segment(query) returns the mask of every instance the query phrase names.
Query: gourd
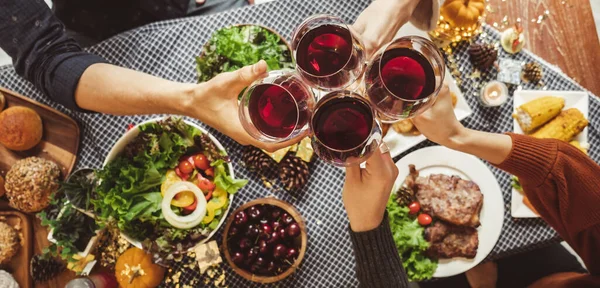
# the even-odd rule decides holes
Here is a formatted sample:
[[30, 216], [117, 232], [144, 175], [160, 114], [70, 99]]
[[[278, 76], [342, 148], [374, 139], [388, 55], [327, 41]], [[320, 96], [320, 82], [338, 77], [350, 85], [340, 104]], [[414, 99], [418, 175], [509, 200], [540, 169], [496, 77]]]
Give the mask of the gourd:
[[120, 288], [154, 288], [160, 285], [164, 277], [165, 269], [162, 267], [153, 263], [151, 255], [147, 254], [141, 249], [133, 247], [127, 250], [117, 259], [115, 270], [116, 277]]
[[442, 6], [440, 10], [441, 14], [444, 18], [444, 20], [448, 21], [452, 26], [457, 27], [469, 27], [477, 24], [480, 16], [483, 16], [485, 9], [485, 0], [446, 0]]

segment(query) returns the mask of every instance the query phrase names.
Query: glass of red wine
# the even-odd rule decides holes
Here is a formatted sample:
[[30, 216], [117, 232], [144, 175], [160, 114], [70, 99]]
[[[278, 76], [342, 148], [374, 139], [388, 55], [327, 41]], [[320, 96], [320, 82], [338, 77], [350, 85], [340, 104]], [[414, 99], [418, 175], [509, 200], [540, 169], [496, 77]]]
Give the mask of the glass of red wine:
[[382, 140], [382, 130], [375, 116], [375, 112], [367, 99], [352, 91], [342, 90], [329, 93], [319, 100], [312, 115], [310, 126], [313, 133], [312, 142], [312, 147], [320, 158], [325, 161], [337, 166], [349, 166], [363, 163], [378, 147]]
[[239, 116], [243, 127], [249, 134], [259, 141], [276, 143], [291, 139], [305, 133], [309, 128], [308, 122], [315, 105], [315, 99], [311, 90], [301, 79], [295, 71], [287, 69], [283, 70], [271, 71], [267, 77], [257, 81], [247, 88], [241, 99], [239, 109]]
[[296, 63], [296, 69], [305, 81], [316, 88], [327, 91], [339, 90], [349, 86], [362, 76], [365, 66], [364, 48], [358, 37], [341, 18], [332, 15], [319, 14], [310, 17], [302, 22], [296, 29], [292, 38], [292, 48]]
[[445, 71], [444, 59], [439, 51], [432, 42], [424, 38], [416, 36], [409, 36], [396, 39], [376, 53], [366, 69], [365, 80], [366, 94], [377, 111], [380, 120], [387, 123], [414, 117], [428, 109], [435, 101], [444, 81]]

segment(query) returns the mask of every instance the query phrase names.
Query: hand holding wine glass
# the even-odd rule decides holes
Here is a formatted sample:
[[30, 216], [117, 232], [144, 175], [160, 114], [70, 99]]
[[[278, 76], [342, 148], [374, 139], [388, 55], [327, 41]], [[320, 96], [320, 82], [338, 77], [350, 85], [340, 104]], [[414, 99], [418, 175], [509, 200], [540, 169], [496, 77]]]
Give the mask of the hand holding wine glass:
[[269, 151], [273, 151], [294, 144], [303, 138], [299, 137], [280, 143], [267, 143], [259, 141], [254, 138], [245, 131], [238, 117], [239, 104], [238, 103], [238, 95], [255, 81], [264, 78], [267, 74], [267, 66], [265, 61], [261, 60], [256, 64], [244, 67], [236, 71], [223, 73], [218, 75], [209, 81], [201, 84], [196, 89], [195, 94], [189, 99], [194, 103], [185, 106], [193, 108], [185, 115], [199, 119], [210, 126], [218, 130], [243, 145], [251, 145]]
[[448, 146], [452, 139], [461, 133], [464, 128], [462, 124], [457, 119], [452, 104], [452, 100], [448, 86], [444, 84], [434, 105], [422, 114], [413, 118], [412, 121], [419, 131], [430, 140], [444, 146]]
[[394, 184], [399, 172], [393, 161], [385, 143], [383, 143], [366, 162], [366, 168], [361, 168], [357, 165], [346, 168], [346, 178], [343, 190], [343, 201], [350, 223], [351, 229], [356, 232], [368, 231], [373, 229], [380, 225], [383, 218], [387, 202]]
[[359, 34], [364, 46], [367, 57], [368, 58], [383, 46], [391, 41], [401, 27], [408, 22], [413, 11], [417, 5], [421, 0], [397, 0], [393, 1], [377, 0], [371, 3], [357, 18], [355, 22], [352, 26], [355, 31]]

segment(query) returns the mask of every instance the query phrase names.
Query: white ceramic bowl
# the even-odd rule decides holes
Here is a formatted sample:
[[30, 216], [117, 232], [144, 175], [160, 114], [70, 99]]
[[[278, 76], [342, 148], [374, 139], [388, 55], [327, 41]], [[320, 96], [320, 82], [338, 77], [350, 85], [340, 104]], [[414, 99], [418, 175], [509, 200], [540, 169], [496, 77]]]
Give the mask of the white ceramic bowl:
[[[138, 124], [127, 132], [120, 138], [109, 152], [103, 164], [103, 167], [113, 160], [121, 153], [128, 143], [129, 143], [138, 135], [140, 131], [138, 128], [142, 125], [159, 121], [165, 119], [164, 117], [148, 120]], [[223, 224], [230, 210], [234, 194], [229, 194], [229, 203], [227, 208], [222, 216], [218, 225], [208, 236], [208, 237], [196, 243], [196, 245], [204, 243], [211, 239]], [[221, 150], [225, 150], [221, 143], [204, 129], [195, 124], [188, 121], [184, 120], [185, 123], [199, 130], [204, 134], [207, 134], [213, 143]], [[128, 237], [125, 233], [121, 233], [123, 237], [133, 245], [141, 249], [143, 244], [139, 241]], [[235, 178], [233, 167], [231, 163], [227, 163], [231, 178]], [[190, 247], [187, 251], [192, 251], [194, 247]]]

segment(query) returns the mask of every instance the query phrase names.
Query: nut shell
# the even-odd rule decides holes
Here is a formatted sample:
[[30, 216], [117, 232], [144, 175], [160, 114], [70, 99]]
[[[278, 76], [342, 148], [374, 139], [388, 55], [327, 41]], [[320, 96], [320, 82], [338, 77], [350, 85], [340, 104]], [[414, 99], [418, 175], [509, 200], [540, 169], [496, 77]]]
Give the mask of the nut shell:
[[36, 212], [46, 208], [49, 204], [51, 194], [55, 192], [59, 187], [60, 168], [53, 162], [37, 157], [30, 157], [18, 161], [13, 165], [7, 174], [5, 187], [10, 206], [24, 212]]
[[42, 140], [43, 129], [41, 117], [31, 108], [17, 106], [8, 108], [0, 113], [0, 143], [10, 150], [19, 151], [29, 150], [38, 144]]
[[18, 234], [16, 230], [11, 226], [3, 222], [0, 222], [0, 266], [8, 264], [11, 260], [17, 253], [20, 247], [20, 242]]

